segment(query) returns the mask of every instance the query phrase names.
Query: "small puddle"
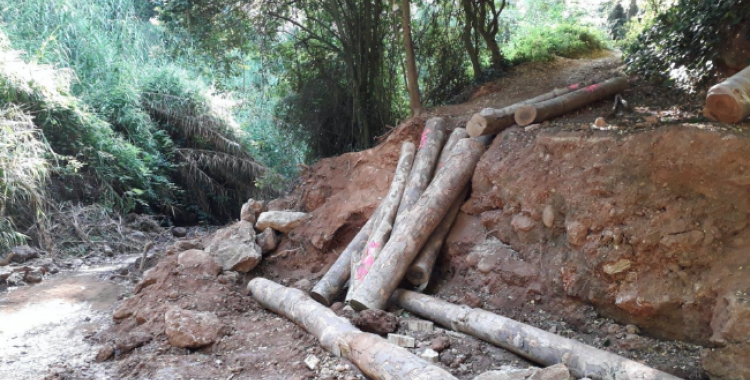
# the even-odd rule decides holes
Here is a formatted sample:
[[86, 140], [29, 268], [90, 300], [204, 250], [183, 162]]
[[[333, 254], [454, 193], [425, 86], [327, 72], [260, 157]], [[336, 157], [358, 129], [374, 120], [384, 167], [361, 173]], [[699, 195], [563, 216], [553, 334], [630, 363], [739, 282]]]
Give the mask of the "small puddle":
[[83, 337], [99, 330], [106, 324], [111, 322], [111, 309], [118, 300], [119, 294], [125, 291], [125, 287], [100, 278], [104, 274], [120, 269], [130, 258], [124, 258], [120, 265], [112, 265], [83, 268], [76, 272], [64, 272], [48, 277], [41, 283], [36, 285], [10, 289], [8, 293], [0, 294], [0, 379], [36, 380], [44, 377], [51, 366], [61, 365], [76, 368], [89, 367], [87, 378], [106, 378], [103, 367], [99, 370], [91, 368], [96, 351]]

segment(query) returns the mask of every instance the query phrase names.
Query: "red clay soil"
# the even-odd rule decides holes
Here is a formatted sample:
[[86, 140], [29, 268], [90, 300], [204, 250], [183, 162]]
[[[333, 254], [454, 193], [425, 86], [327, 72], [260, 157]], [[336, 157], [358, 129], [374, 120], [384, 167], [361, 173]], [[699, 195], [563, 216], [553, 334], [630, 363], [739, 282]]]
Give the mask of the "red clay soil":
[[[633, 88], [624, 94], [632, 107], [611, 117], [603, 131], [592, 128], [593, 119], [612, 108], [611, 102], [601, 102], [530, 130], [513, 128], [496, 137], [474, 172], [471, 194], [450, 233], [427, 292], [450, 301], [483, 308], [642, 362], [687, 379], [750, 379], [750, 244], [750, 139], [734, 127], [697, 121], [701, 100], [632, 79]], [[243, 289], [248, 280], [258, 275], [308, 291], [367, 220], [389, 188], [402, 141], [417, 141], [427, 117], [404, 122], [374, 149], [322, 160], [310, 168], [293, 194], [271, 208], [292, 208], [312, 213], [312, 217], [291, 232], [257, 269], [242, 278], [229, 274], [197, 273], [188, 265], [179, 265], [177, 255], [164, 257], [116, 312], [117, 323], [93, 337], [98, 344], [115, 346], [146, 333], [149, 339], [130, 352], [116, 352], [114, 364], [123, 378], [144, 379], [243, 379], [362, 378], [351, 364], [323, 353], [313, 338], [289, 322], [262, 309]], [[591, 76], [607, 78], [617, 74], [616, 56], [603, 59], [559, 62], [554, 66], [524, 66], [496, 83], [496, 92], [475, 97], [470, 103], [437, 109], [432, 113], [446, 116], [449, 129], [463, 125], [470, 114], [486, 106], [500, 107]], [[480, 372], [505, 365], [525, 368], [529, 363], [501, 349], [466, 336], [439, 332], [419, 335], [417, 353], [448, 336], [451, 346], [440, 355], [441, 365], [462, 379], [471, 379]], [[199, 349], [172, 348], [165, 333], [165, 311], [174, 308], [213, 313], [223, 326], [213, 344]], [[323, 363], [311, 371], [303, 362], [309, 354], [321, 358]]]

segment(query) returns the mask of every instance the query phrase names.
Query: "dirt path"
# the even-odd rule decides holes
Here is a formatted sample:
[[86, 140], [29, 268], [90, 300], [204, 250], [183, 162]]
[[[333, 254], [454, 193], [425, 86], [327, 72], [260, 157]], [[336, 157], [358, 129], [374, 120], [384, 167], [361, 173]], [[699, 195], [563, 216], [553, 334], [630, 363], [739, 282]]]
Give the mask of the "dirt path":
[[614, 50], [605, 50], [595, 53], [593, 57], [582, 59], [570, 59], [559, 57], [554, 61], [550, 62], [524, 64], [510, 69], [506, 75], [495, 81], [486, 84], [476, 90], [469, 101], [461, 104], [441, 106], [430, 110], [430, 115], [443, 116], [456, 123], [465, 123], [470, 116], [484, 108], [502, 108], [547, 92], [553, 89], [588, 80], [605, 80], [617, 75], [623, 75], [618, 69], [622, 64], [620, 51]]
[[0, 379], [39, 379], [51, 373], [66, 372], [73, 367], [87, 373], [87, 378], [96, 379], [113, 378], [105, 369], [91, 364], [96, 351], [86, 339], [111, 321], [111, 310], [126, 287], [105, 279], [134, 258], [122, 256], [115, 265], [91, 267], [76, 271], [64, 272], [51, 276], [38, 285], [11, 289], [7, 294], [0, 294]]

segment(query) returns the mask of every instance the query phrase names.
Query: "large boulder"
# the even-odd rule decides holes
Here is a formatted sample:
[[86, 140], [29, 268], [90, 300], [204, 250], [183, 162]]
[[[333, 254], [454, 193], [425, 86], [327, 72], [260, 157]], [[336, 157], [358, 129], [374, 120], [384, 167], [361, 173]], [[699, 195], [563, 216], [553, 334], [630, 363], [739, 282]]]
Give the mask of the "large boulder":
[[241, 208], [241, 214], [240, 219], [252, 223], [256, 223], [256, 217], [263, 211], [264, 205], [262, 201], [257, 201], [253, 199], [249, 199]]
[[214, 343], [220, 336], [223, 327], [219, 319], [215, 314], [208, 312], [199, 312], [175, 308], [165, 312], [165, 332], [169, 341], [172, 346], [180, 348], [200, 348]]
[[[203, 251], [194, 249], [185, 251], [179, 254], [178, 259], [178, 264], [183, 271], [186, 271], [199, 276], [204, 276], [214, 278], [221, 272], [221, 268], [210, 255]], [[144, 281], [149, 280], [151, 276], [144, 276]], [[155, 282], [155, 278], [152, 280]]]
[[255, 242], [256, 235], [252, 223], [245, 221], [239, 221], [231, 226], [220, 230], [216, 233], [208, 246], [206, 250], [221, 267], [225, 271], [247, 272], [256, 267], [262, 258], [261, 248]]
[[270, 228], [285, 234], [290, 232], [291, 230], [300, 225], [302, 221], [309, 218], [309, 214], [300, 212], [280, 211], [269, 211], [261, 214], [258, 218], [255, 228], [260, 231]]
[[40, 251], [37, 250], [27, 245], [15, 246], [11, 251], [13, 254], [11, 261], [15, 263], [23, 263], [29, 260], [35, 259], [40, 257]]

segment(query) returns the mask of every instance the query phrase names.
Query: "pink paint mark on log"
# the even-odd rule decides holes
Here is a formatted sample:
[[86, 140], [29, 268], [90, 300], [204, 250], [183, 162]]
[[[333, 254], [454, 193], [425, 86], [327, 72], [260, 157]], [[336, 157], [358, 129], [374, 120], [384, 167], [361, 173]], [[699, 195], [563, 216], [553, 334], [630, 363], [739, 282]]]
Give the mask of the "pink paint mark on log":
[[567, 87], [571, 90], [576, 90], [578, 89], [580, 85], [578, 84], [574, 84]]
[[357, 276], [360, 281], [364, 280], [365, 276], [367, 275], [368, 269], [361, 266], [360, 266], [357, 271]]
[[593, 92], [599, 88], [600, 86], [599, 84], [596, 84], [589, 86], [584, 89], [588, 92]]
[[430, 129], [425, 128], [422, 135], [421, 136], [419, 148], [420, 149], [424, 147], [425, 144], [426, 146], [428, 136], [431, 131]]

